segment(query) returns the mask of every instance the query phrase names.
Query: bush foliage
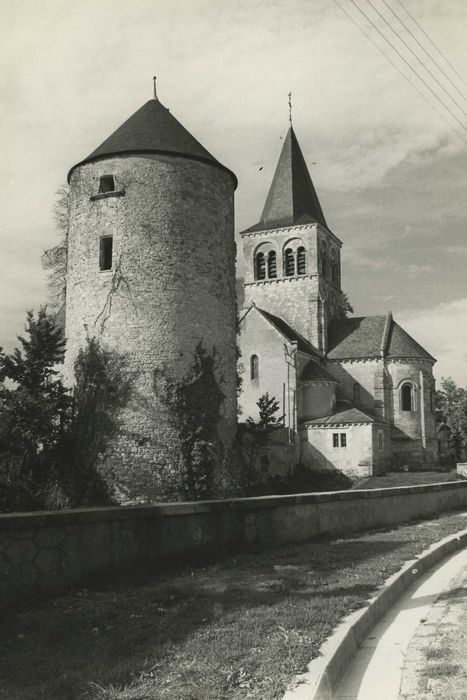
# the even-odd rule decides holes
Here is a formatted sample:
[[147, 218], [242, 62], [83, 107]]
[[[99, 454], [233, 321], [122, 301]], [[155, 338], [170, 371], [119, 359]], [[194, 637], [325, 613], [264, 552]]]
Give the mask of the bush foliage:
[[61, 462], [63, 466], [63, 480], [68, 495], [73, 505], [89, 505], [110, 503], [112, 498], [107, 485], [100, 476], [97, 468], [99, 461], [106, 453], [109, 443], [118, 430], [119, 425], [118, 418], [119, 413], [128, 403], [131, 396], [133, 379], [128, 372], [126, 358], [121, 354], [104, 348], [98, 339], [92, 337], [79, 352], [74, 365], [75, 383], [73, 392], [72, 416], [64, 438], [61, 451]]
[[20, 346], [10, 354], [0, 353], [0, 511], [32, 510], [108, 503], [110, 499], [107, 489], [96, 470], [98, 455], [103, 453], [118, 425], [118, 412], [127, 404], [131, 391], [131, 379], [126, 370], [125, 357], [102, 347], [96, 339], [90, 339], [78, 355], [75, 365], [76, 386], [72, 392], [65, 387], [60, 376], [59, 367], [64, 361], [65, 342], [60, 329], [56, 327], [54, 318], [43, 306], [36, 315], [28, 311], [24, 336], [18, 336]]
[[220, 388], [216, 375], [217, 358], [215, 348], [210, 355], [200, 343], [196, 349], [192, 368], [184, 378], [178, 380], [167, 370], [159, 369], [154, 372], [154, 388], [158, 398], [166, 409], [168, 420], [174, 428], [180, 442], [178, 472], [175, 487], [183, 497], [190, 499], [198, 499], [212, 496], [214, 489], [214, 471], [217, 464], [222, 461], [222, 449], [217, 431], [224, 395]]

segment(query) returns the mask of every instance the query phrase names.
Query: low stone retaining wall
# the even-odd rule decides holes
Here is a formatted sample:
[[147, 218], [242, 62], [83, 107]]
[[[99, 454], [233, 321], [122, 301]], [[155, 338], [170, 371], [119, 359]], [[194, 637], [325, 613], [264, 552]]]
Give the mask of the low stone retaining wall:
[[381, 526], [393, 526], [403, 522], [435, 515], [442, 511], [467, 508], [467, 480], [422, 486], [321, 493], [144, 506], [93, 508], [54, 512], [0, 515], [0, 604], [5, 605], [39, 594], [50, 594], [77, 585], [83, 585], [96, 575], [129, 572], [134, 567], [143, 564], [156, 568], [209, 553], [220, 556], [250, 544], [267, 547], [304, 542], [320, 537], [332, 537]]

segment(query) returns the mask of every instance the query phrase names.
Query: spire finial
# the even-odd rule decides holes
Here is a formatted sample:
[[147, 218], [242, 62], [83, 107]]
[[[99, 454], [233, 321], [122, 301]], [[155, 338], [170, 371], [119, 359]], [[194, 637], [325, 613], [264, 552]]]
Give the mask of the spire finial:
[[153, 77], [153, 81], [154, 99], [158, 100], [157, 99], [157, 92], [156, 83], [157, 77], [155, 76]]
[[289, 114], [289, 120], [291, 126], [292, 124], [292, 95], [291, 90], [288, 94], [288, 98]]

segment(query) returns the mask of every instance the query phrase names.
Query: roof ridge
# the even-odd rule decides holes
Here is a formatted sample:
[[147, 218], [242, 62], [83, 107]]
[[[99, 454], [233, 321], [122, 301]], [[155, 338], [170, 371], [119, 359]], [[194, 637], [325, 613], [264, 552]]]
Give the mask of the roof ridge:
[[386, 355], [388, 349], [389, 339], [392, 324], [393, 320], [392, 312], [390, 310], [387, 315], [383, 332], [380, 351], [382, 358]]
[[[284, 319], [254, 305], [256, 309], [267, 321], [273, 325], [280, 334], [290, 342], [298, 342], [298, 349], [307, 353], [312, 357], [322, 358], [323, 356], [318, 349], [313, 346], [311, 342], [306, 339], [303, 335], [298, 332], [286, 321]], [[280, 326], [282, 323], [295, 337], [295, 339], [291, 339]], [[308, 348], [304, 351], [304, 347]], [[277, 320], [279, 324], [275, 323]]]

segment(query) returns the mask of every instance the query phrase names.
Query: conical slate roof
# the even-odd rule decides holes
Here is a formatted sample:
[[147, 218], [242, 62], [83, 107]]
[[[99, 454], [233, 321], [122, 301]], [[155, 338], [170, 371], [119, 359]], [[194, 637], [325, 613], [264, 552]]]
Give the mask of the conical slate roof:
[[74, 169], [86, 163], [121, 154], [154, 153], [171, 154], [210, 163], [228, 172], [233, 177], [236, 187], [237, 181], [235, 175], [212, 156], [162, 104], [157, 98], [148, 101], [118, 128], [97, 148], [86, 158], [71, 169], [68, 175], [68, 182]]
[[292, 126], [290, 126], [279, 159], [273, 179], [259, 223], [247, 230], [249, 231], [273, 229], [287, 226], [318, 222], [327, 228], [326, 221], [296, 136]]

